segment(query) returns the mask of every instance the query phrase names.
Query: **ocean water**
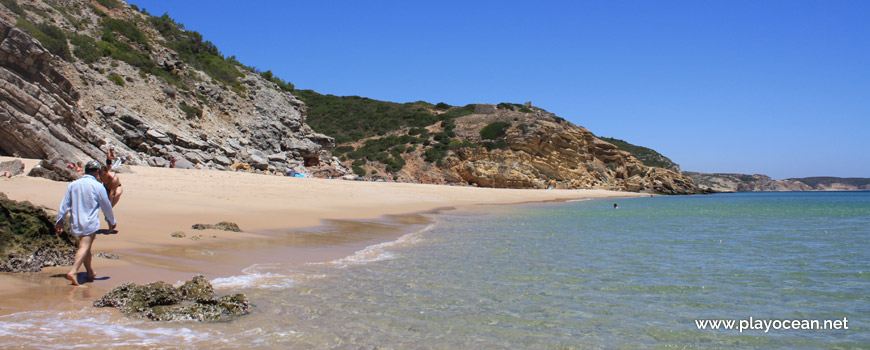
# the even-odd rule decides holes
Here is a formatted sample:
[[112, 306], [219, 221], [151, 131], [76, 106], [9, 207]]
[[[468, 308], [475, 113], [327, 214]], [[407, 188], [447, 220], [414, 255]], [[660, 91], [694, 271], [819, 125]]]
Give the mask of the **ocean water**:
[[[109, 309], [86, 309], [75, 313], [25, 312], [0, 317], [0, 348], [37, 344], [50, 348], [76, 348], [80, 342], [99, 347], [318, 349], [705, 349], [759, 348], [820, 349], [870, 349], [870, 192], [795, 192], [791, 193], [752, 193], [595, 200], [486, 207], [467, 211], [447, 211], [433, 216], [433, 224], [393, 241], [368, 247], [349, 257], [327, 263], [302, 265], [266, 264], [250, 266], [237, 276], [213, 280], [220, 293], [245, 292], [254, 304], [252, 314], [227, 323], [205, 325], [186, 323], [153, 323], [120, 317]], [[849, 330], [700, 330], [695, 320], [746, 320], [846, 320]], [[97, 336], [78, 336], [82, 326], [95, 331]]]

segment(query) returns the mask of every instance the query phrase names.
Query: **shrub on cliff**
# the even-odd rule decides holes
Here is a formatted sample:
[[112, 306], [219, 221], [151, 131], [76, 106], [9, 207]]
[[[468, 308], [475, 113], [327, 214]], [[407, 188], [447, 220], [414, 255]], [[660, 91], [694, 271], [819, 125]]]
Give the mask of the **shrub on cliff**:
[[511, 126], [510, 122], [497, 121], [490, 124], [486, 126], [480, 130], [480, 134], [483, 139], [496, 139], [504, 135], [507, 128]]
[[1, 4], [14, 13], [20, 16], [25, 16], [26, 14], [23, 8], [21, 8], [18, 4], [16, 0], [0, 0], [0, 4]]
[[35, 25], [24, 18], [20, 17], [15, 24], [29, 33], [32, 37], [36, 39], [51, 53], [67, 61], [71, 61], [72, 59], [65, 32], [61, 29], [49, 23], [45, 22]]

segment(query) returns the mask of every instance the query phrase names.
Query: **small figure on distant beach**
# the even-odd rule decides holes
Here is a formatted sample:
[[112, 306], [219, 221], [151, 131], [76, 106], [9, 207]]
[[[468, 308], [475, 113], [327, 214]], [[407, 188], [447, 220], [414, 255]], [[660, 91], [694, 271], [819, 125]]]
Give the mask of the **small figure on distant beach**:
[[112, 171], [108, 166], [101, 167], [98, 173], [98, 178], [102, 183], [105, 188], [113, 208], [117, 204], [123, 191], [120, 180], [117, 173]]
[[71, 183], [68, 187], [59, 209], [55, 226], [57, 236], [63, 231], [65, 215], [70, 214], [70, 232], [79, 238], [78, 248], [75, 254], [74, 263], [71, 270], [66, 276], [74, 285], [79, 286], [77, 275], [79, 267], [84, 264], [87, 274], [86, 281], [94, 281], [95, 275], [91, 263], [92, 256], [91, 249], [96, 233], [100, 229], [99, 210], [102, 210], [110, 230], [114, 230], [117, 226], [111, 203], [103, 186], [98, 182], [96, 178], [102, 166], [96, 161], [90, 161], [84, 166], [85, 176]]
[[615, 203], [613, 205], [614, 210], [615, 209], [619, 209], [618, 205]]
[[83, 165], [81, 161], [78, 161], [74, 166], [74, 171], [79, 174], [82, 175], [86, 174], [84, 172]]
[[106, 165], [108, 167], [112, 167], [114, 162], [119, 159], [115, 153], [115, 149], [113, 145], [109, 145], [108, 149], [106, 152], [106, 158], [107, 156]]
[[175, 157], [172, 157], [169, 162], [169, 168], [175, 168], [177, 160]]

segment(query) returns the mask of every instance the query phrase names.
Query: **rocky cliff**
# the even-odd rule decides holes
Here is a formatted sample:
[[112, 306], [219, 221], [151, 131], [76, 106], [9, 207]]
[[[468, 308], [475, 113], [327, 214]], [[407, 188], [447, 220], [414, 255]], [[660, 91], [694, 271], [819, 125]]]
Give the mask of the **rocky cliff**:
[[[431, 126], [426, 130], [435, 137], [425, 139], [420, 147], [407, 147], [405, 153], [391, 151], [401, 155], [404, 166], [391, 175], [398, 180], [431, 183], [506, 188], [589, 188], [676, 194], [696, 193], [701, 192], [691, 180], [672, 170], [646, 166], [630, 154], [596, 137], [589, 131], [539, 108], [527, 107], [525, 111], [482, 105], [490, 108], [476, 108], [475, 113], [454, 119], [455, 126], [448, 132], [454, 137], [437, 141], [439, 133], [444, 133], [446, 121]], [[430, 145], [447, 140], [446, 152], [443, 158], [435, 162], [427, 162], [427, 152], [431, 152]], [[362, 168], [369, 174], [382, 174], [389, 176], [389, 172], [380, 162], [366, 162]], [[503, 128], [497, 137], [488, 138], [480, 131], [493, 126]], [[349, 147], [363, 149], [365, 142], [356, 142]], [[392, 136], [398, 138], [407, 137], [407, 129]], [[347, 166], [354, 166], [347, 160]]]
[[[104, 151], [112, 146], [126, 164], [165, 166], [171, 158], [179, 159], [177, 166], [229, 170], [245, 170], [284, 174], [292, 171], [318, 176], [343, 176], [351, 169], [358, 174], [410, 182], [517, 188], [593, 188], [664, 193], [695, 193], [700, 190], [672, 164], [668, 169], [646, 165], [619, 147], [542, 109], [514, 104], [452, 106], [412, 103], [411, 114], [396, 112], [393, 119], [410, 125], [388, 133], [404, 141], [389, 150], [377, 145], [362, 153], [365, 143], [384, 137], [371, 137], [348, 144], [334, 154], [335, 138], [315, 132], [306, 122], [307, 106], [293, 94], [293, 87], [268, 72], [261, 73], [223, 56], [197, 33], [186, 31], [168, 16], [154, 17], [119, 0], [5, 1], [0, 6], [0, 114], [0, 154], [73, 162], [104, 158]], [[382, 112], [369, 116], [383, 127]], [[498, 129], [498, 135], [484, 135], [485, 129]], [[347, 123], [339, 123], [339, 130], [353, 128]], [[407, 145], [413, 139], [421, 145]]]
[[701, 188], [716, 192], [750, 192], [773, 191], [863, 191], [870, 190], [870, 179], [864, 178], [813, 177], [803, 178], [793, 178], [781, 180], [775, 180], [765, 175], [757, 174], [753, 175], [741, 174], [684, 172], [682, 173], [692, 179]]
[[[107, 148], [112, 145], [126, 164], [166, 166], [171, 158], [178, 158], [180, 166], [220, 169], [240, 168], [281, 173], [292, 170], [319, 176], [339, 176], [347, 172], [330, 153], [335, 144], [333, 138], [313, 131], [306, 123], [306, 106], [294, 96], [250, 69], [223, 57], [208, 43], [190, 39], [193, 35], [184, 36], [187, 44], [199, 45], [213, 50], [206, 63], [188, 64], [177, 51], [167, 47], [172, 40], [153, 27], [153, 17], [138, 11], [119, 1], [31, 1], [17, 3], [13, 10], [0, 4], [0, 154], [43, 159], [58, 159], [69, 162], [103, 159]], [[33, 36], [41, 29], [61, 39], [60, 50], [53, 54]], [[227, 76], [217, 77], [205, 71], [220, 58]], [[63, 50], [71, 50], [76, 55], [62, 54]]]

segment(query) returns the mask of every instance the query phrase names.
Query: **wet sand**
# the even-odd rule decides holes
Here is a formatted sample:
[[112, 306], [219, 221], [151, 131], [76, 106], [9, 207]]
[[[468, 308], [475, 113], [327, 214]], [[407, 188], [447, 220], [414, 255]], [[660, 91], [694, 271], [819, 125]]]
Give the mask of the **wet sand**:
[[[202, 273], [209, 279], [234, 275], [252, 264], [275, 262], [298, 264], [329, 261], [348, 256], [370, 245], [393, 240], [408, 232], [421, 229], [430, 223], [425, 213], [441, 209], [466, 207], [478, 204], [503, 204], [574, 199], [642, 196], [646, 194], [600, 190], [521, 190], [414, 184], [364, 182], [260, 175], [252, 173], [139, 167], [133, 166], [130, 173], [119, 174], [125, 192], [115, 210], [118, 234], [98, 235], [93, 247], [94, 254], [103, 251], [119, 254], [120, 260], [94, 258], [93, 263], [98, 279], [75, 288], [63, 276], [69, 267], [50, 267], [38, 273], [0, 274], [0, 315], [29, 310], [74, 310], [87, 306], [110, 289], [126, 282], [145, 283], [158, 280], [174, 283]], [[0, 190], [13, 200], [27, 200], [55, 211], [60, 203], [68, 183], [20, 176], [12, 179], [0, 178]], [[192, 230], [191, 225], [199, 223], [214, 224], [221, 221], [236, 222], [244, 232], [230, 232], [214, 230]], [[28, 170], [39, 161], [23, 159]], [[175, 238], [170, 235], [177, 231], [185, 232], [186, 238]], [[0, 162], [15, 158], [0, 157]]]

